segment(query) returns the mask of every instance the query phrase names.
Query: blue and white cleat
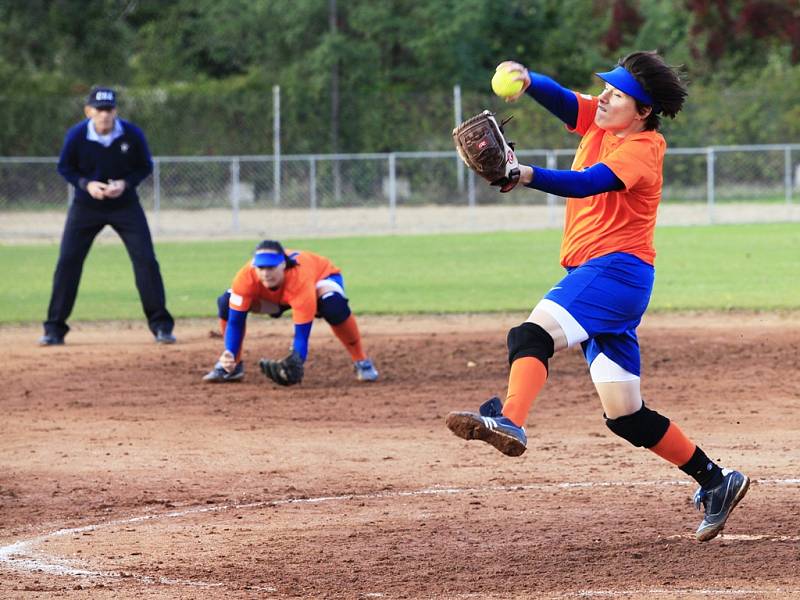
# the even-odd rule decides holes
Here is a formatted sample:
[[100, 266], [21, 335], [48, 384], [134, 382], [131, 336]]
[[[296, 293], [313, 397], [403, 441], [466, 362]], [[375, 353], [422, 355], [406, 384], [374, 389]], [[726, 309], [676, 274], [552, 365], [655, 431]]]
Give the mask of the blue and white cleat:
[[357, 380], [364, 382], [373, 382], [377, 380], [379, 375], [371, 360], [368, 358], [366, 359], [354, 362], [354, 368]]
[[498, 397], [494, 397], [480, 406], [479, 413], [467, 412], [451, 412], [446, 419], [446, 426], [457, 436], [466, 440], [478, 439], [486, 442], [508, 456], [519, 456], [526, 451], [527, 439], [524, 429], [513, 423], [509, 418], [502, 415], [502, 403]]
[[750, 482], [749, 478], [738, 471], [722, 469], [723, 483], [710, 490], [698, 489], [694, 496], [695, 507], [700, 511], [702, 503], [705, 516], [696, 533], [696, 540], [701, 541], [709, 541], [721, 533], [730, 514], [744, 496], [748, 490]]
[[229, 383], [241, 381], [244, 376], [244, 370], [243, 361], [239, 361], [236, 365], [233, 371], [229, 373], [225, 370], [219, 362], [217, 362], [212, 370], [203, 377], [203, 381], [206, 383]]

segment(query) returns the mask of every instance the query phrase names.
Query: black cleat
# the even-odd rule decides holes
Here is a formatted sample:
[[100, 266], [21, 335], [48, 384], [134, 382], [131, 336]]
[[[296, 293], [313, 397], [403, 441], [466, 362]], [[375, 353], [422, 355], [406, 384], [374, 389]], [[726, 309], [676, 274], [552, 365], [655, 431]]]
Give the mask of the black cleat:
[[702, 503], [705, 514], [704, 518], [696, 532], [696, 540], [701, 541], [709, 541], [721, 533], [730, 514], [748, 491], [750, 481], [748, 477], [737, 471], [722, 469], [723, 483], [710, 490], [698, 489], [694, 496], [694, 504], [699, 511]]

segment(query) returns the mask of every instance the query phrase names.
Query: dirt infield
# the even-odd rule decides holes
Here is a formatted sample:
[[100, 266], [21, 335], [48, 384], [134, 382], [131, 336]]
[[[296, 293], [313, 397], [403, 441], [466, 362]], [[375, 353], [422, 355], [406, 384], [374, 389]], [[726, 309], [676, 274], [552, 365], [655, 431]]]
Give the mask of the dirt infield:
[[745, 471], [755, 481], [721, 538], [702, 545], [692, 538], [701, 516], [690, 503], [694, 488], [682, 473], [647, 451], [628, 446], [607, 430], [581, 355], [571, 350], [553, 359], [549, 383], [530, 416], [528, 452], [514, 460], [483, 444], [456, 439], [443, 425], [449, 410], [476, 408], [488, 395], [505, 390], [505, 331], [525, 315], [361, 319], [367, 347], [382, 374], [380, 383], [357, 384], [343, 350], [321, 322], [314, 329], [306, 379], [298, 388], [282, 389], [267, 383], [253, 368], [259, 355], [284, 355], [292, 328], [286, 320], [253, 319], [248, 331], [245, 382], [222, 386], [202, 385], [200, 379], [220, 350], [211, 321], [180, 322], [176, 346], [156, 347], [143, 324], [77, 324], [64, 347], [36, 348], [37, 327], [0, 328], [0, 340], [9, 358], [0, 402], [0, 598], [659, 598], [800, 598], [800, 494], [798, 432], [800, 413], [800, 315], [650, 315], [640, 329], [644, 366], [643, 390], [649, 405], [671, 417], [715, 459]]

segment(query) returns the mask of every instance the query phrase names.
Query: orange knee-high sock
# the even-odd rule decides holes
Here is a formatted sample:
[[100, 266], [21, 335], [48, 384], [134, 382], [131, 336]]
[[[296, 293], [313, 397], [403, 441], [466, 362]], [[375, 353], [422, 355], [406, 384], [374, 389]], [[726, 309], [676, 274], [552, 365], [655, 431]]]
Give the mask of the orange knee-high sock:
[[354, 316], [351, 314], [345, 321], [337, 325], [332, 325], [331, 327], [334, 333], [344, 346], [353, 361], [363, 360], [366, 359], [366, 355], [362, 347], [361, 338], [359, 330]]
[[530, 409], [536, 397], [542, 389], [547, 378], [547, 369], [542, 361], [534, 357], [526, 357], [517, 358], [512, 364], [509, 378], [508, 393], [502, 410], [503, 414], [520, 427], [524, 426]]
[[[224, 341], [227, 327], [227, 320], [219, 318], [219, 323], [221, 334]], [[243, 343], [235, 357], [236, 363], [240, 362], [243, 348]], [[246, 325], [243, 329], [243, 337], [246, 330]]]
[[682, 431], [675, 423], [670, 422], [669, 427], [660, 441], [649, 449], [659, 456], [679, 467], [684, 465], [689, 462], [695, 452], [696, 446]]

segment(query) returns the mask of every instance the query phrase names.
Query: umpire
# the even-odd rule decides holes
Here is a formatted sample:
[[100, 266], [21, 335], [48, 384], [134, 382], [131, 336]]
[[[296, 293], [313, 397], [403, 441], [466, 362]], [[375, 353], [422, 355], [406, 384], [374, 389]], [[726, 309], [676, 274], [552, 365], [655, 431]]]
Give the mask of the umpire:
[[52, 293], [40, 346], [62, 345], [69, 328], [66, 322], [74, 306], [84, 261], [95, 238], [106, 225], [110, 225], [120, 236], [132, 261], [136, 284], [149, 327], [157, 343], [170, 344], [176, 341], [172, 331], [175, 322], [166, 307], [165, 292], [148, 225], [135, 188], [153, 171], [153, 164], [144, 134], [137, 126], [117, 117], [115, 90], [103, 87], [94, 87], [88, 97], [85, 108], [86, 119], [74, 126], [67, 132], [58, 165], [58, 171], [75, 189], [74, 200], [70, 205], [62, 238], [59, 257], [54, 276]]

